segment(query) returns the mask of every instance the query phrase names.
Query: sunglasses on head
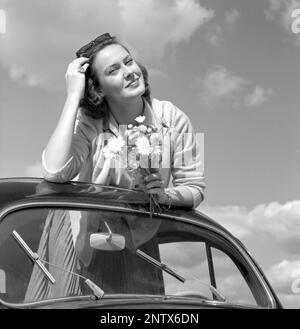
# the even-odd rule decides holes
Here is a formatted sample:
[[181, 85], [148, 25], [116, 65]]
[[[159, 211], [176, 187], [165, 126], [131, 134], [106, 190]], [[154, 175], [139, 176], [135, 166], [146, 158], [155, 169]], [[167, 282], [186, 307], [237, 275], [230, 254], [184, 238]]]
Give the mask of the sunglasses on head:
[[99, 36], [98, 37], [82, 47], [77, 51], [76, 52], [76, 56], [79, 57], [89, 57], [89, 52], [96, 46], [107, 41], [113, 40], [114, 38], [109, 33], [105, 33]]

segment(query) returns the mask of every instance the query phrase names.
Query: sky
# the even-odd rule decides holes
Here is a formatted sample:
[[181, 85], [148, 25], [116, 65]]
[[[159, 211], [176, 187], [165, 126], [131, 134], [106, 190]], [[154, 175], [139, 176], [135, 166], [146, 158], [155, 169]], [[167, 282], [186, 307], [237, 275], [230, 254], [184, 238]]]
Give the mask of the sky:
[[205, 173], [207, 186], [204, 201], [199, 210], [211, 216], [238, 236], [250, 250], [270, 280], [285, 306], [300, 308], [300, 289], [294, 289], [300, 270], [300, 141], [299, 137], [300, 119], [299, 109], [300, 101], [300, 34], [292, 32], [292, 11], [300, 6], [300, 0], [138, 0], [55, 0], [49, 1], [27, 0], [0, 0], [0, 177], [41, 176], [40, 163], [41, 154], [59, 118], [66, 97], [64, 76], [68, 65], [73, 59], [76, 50], [102, 33], [108, 32], [124, 41], [138, 60], [149, 69], [152, 96], [161, 100], [168, 100], [180, 108], [191, 118], [195, 131], [204, 134]]

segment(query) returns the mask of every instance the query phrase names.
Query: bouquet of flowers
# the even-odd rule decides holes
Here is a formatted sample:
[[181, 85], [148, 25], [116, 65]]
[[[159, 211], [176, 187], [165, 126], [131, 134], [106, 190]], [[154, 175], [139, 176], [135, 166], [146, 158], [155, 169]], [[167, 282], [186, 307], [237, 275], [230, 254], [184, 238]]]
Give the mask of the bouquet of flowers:
[[[128, 156], [127, 167], [128, 171], [135, 175], [147, 176], [154, 172], [158, 171], [159, 165], [159, 160], [161, 152], [161, 149], [159, 145], [159, 134], [156, 127], [152, 125], [147, 125], [143, 124], [145, 117], [143, 116], [138, 116], [135, 120], [138, 124], [134, 126], [130, 124], [127, 129], [126, 133], [128, 140]], [[154, 194], [150, 194], [150, 217], [154, 212], [159, 213], [161, 212], [161, 208], [158, 201], [158, 196]]]
[[[104, 148], [104, 154], [107, 159], [110, 159], [116, 156], [124, 155], [124, 148], [127, 148], [127, 170], [136, 178], [139, 176], [145, 177], [157, 171], [159, 167], [159, 161], [161, 150], [159, 143], [160, 137], [160, 133], [157, 128], [152, 125], [144, 125], [145, 116], [139, 116], [134, 120], [138, 123], [135, 125], [129, 124], [125, 133], [126, 138], [127, 136], [127, 146], [122, 137], [113, 137], [109, 139], [107, 144]], [[150, 194], [150, 218], [152, 214], [161, 212], [161, 208], [158, 201], [158, 196], [154, 194]]]

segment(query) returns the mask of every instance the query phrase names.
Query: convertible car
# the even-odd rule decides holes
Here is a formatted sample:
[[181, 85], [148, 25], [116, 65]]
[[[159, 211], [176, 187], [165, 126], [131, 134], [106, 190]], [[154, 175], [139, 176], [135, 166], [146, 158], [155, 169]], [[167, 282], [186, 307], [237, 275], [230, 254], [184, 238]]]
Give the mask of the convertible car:
[[160, 213], [149, 214], [149, 197], [142, 192], [79, 182], [57, 184], [36, 178], [9, 178], [0, 180], [0, 308], [74, 308], [121, 309], [150, 308], [158, 309], [201, 308], [282, 308], [281, 304], [261, 269], [242, 243], [223, 227], [199, 211], [178, 207], [162, 209]]

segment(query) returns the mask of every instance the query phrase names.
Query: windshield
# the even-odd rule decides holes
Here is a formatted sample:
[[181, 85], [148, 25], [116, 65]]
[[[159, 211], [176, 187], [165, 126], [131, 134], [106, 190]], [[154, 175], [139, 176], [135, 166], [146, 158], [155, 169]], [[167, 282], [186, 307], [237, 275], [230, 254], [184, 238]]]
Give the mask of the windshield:
[[0, 296], [3, 301], [11, 303], [34, 302], [63, 297], [88, 295], [93, 294], [99, 298], [116, 294], [133, 295], [148, 295], [191, 298], [235, 302], [265, 306], [266, 302], [257, 280], [243, 259], [236, 257], [232, 248], [226, 241], [209, 231], [194, 225], [173, 220], [162, 219], [156, 216], [151, 219], [145, 215], [104, 210], [48, 208], [21, 209], [6, 216], [0, 224]]

